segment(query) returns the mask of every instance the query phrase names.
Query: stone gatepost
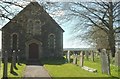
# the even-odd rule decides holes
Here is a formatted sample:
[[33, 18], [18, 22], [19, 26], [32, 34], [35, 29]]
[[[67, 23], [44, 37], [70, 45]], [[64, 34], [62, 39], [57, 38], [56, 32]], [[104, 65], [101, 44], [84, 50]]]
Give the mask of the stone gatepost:
[[84, 62], [84, 58], [83, 51], [81, 51], [80, 56], [80, 66], [83, 67]]
[[106, 49], [102, 49], [101, 54], [101, 61], [102, 73], [104, 73], [110, 75], [110, 62], [109, 53]]
[[68, 49], [67, 56], [67, 62], [70, 63], [70, 51]]

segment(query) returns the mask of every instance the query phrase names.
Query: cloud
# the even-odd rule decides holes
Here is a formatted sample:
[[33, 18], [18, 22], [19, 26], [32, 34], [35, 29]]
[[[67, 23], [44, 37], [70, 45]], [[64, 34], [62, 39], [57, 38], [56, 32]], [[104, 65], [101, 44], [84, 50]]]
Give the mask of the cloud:
[[62, 10], [58, 10], [60, 11], [56, 11], [51, 14], [51, 16], [62, 16], [66, 13]]

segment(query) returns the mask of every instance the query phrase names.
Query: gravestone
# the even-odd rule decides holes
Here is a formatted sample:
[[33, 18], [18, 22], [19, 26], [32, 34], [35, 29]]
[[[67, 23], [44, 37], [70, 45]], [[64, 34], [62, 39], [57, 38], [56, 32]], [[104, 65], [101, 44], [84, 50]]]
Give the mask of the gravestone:
[[15, 54], [16, 53], [15, 50], [13, 50], [12, 55], [11, 67], [10, 68], [10, 73], [13, 73], [14, 71], [14, 64], [16, 60], [15, 57], [16, 59]]
[[109, 55], [111, 61], [113, 59], [112, 54], [112, 53], [109, 49]]
[[67, 52], [65, 52], [65, 53], [66, 63], [67, 61]]
[[2, 52], [0, 50], [0, 69], [1, 69], [2, 57]]
[[68, 51], [67, 54], [67, 60], [69, 64], [70, 62], [70, 51]]
[[3, 55], [4, 59], [4, 60], [3, 64], [4, 62], [3, 67], [3, 79], [5, 79], [6, 78], [7, 79], [7, 75], [8, 75], [7, 72], [8, 68], [7, 70], [8, 62], [8, 58], [7, 51], [5, 51]]
[[73, 64], [77, 64], [77, 54], [74, 53], [73, 62]]
[[83, 67], [84, 62], [84, 58], [83, 51], [81, 51], [80, 56], [80, 66]]
[[89, 52], [87, 51], [85, 51], [85, 55], [87, 60], [89, 59]]
[[116, 54], [115, 52], [115, 65], [119, 67], [120, 67], [120, 50], [117, 50]]
[[20, 49], [18, 49], [17, 54], [17, 62], [19, 66], [20, 64], [20, 56], [19, 58], [20, 54]]
[[91, 51], [91, 58], [94, 63], [94, 53], [95, 52]]
[[107, 56], [107, 52], [106, 49], [102, 49], [101, 54], [101, 61], [102, 69], [102, 73], [108, 74], [109, 76], [110, 72], [109, 69], [110, 71], [109, 67], [110, 68], [109, 55], [109, 53]]

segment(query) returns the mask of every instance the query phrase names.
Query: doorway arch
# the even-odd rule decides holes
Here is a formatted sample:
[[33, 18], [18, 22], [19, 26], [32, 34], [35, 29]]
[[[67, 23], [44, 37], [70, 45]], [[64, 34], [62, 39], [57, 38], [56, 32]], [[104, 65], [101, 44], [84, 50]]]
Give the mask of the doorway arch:
[[[26, 46], [25, 50], [26, 48], [26, 60], [30, 61], [28, 60], [32, 60], [36, 59], [34, 60], [39, 59], [37, 60], [41, 59], [42, 55], [42, 43], [39, 41], [35, 39], [33, 39], [29, 41], [28, 40], [25, 44]], [[35, 54], [35, 55], [34, 56], [34, 54]]]

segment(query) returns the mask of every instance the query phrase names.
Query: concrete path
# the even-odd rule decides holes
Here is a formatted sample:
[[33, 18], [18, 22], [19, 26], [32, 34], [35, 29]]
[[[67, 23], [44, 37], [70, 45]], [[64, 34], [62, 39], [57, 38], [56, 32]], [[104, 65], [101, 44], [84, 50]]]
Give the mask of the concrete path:
[[27, 65], [25, 70], [24, 77], [23, 79], [52, 79], [48, 73], [44, 68], [43, 66], [35, 65]]

